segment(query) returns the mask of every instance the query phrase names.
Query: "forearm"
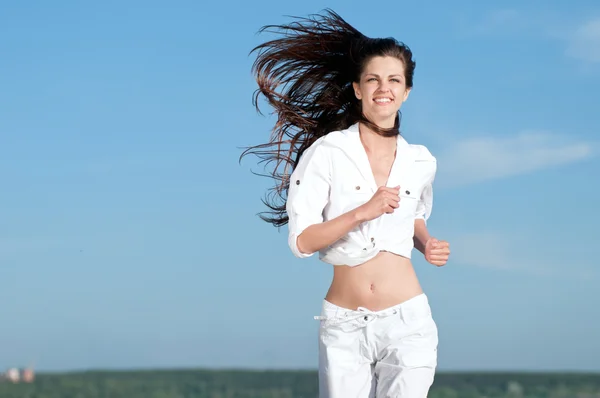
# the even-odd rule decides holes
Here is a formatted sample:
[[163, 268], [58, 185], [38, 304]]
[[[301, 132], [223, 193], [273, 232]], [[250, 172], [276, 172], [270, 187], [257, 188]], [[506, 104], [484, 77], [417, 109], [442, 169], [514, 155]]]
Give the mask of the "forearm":
[[425, 252], [425, 246], [430, 237], [425, 221], [422, 219], [415, 219], [414, 226], [414, 237], [413, 235], [414, 246], [417, 250], [424, 254]]
[[344, 236], [353, 229], [357, 227], [362, 221], [360, 208], [356, 208], [335, 218], [322, 223], [314, 224], [308, 227], [298, 236], [297, 245], [299, 250], [304, 253], [314, 253], [334, 243]]

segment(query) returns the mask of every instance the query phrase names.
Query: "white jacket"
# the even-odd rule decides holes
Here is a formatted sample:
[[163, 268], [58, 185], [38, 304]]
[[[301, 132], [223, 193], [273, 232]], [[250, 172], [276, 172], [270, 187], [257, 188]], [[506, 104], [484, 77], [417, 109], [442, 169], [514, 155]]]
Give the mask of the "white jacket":
[[[291, 176], [287, 200], [288, 226], [289, 230], [288, 243], [295, 256], [305, 258], [315, 254], [299, 252], [296, 239], [308, 226], [330, 220], [359, 206], [371, 199], [378, 188], [374, 178], [366, 152], [361, 142], [358, 123], [345, 130], [332, 132], [320, 138], [305, 151]], [[355, 266], [370, 260], [383, 250], [410, 258], [413, 247], [414, 223], [417, 218], [427, 220], [431, 214], [433, 197], [432, 185], [437, 169], [436, 159], [425, 146], [410, 144], [402, 137], [398, 135], [396, 157], [387, 183], [388, 187], [400, 186], [400, 205], [392, 214], [385, 214], [373, 220], [361, 224], [335, 243], [319, 251], [319, 259], [329, 264]]]

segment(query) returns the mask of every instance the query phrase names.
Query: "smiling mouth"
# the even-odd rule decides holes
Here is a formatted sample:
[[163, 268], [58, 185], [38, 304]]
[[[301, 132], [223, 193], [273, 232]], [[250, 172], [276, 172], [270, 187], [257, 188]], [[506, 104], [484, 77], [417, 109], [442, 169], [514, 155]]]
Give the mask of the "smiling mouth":
[[384, 105], [389, 104], [393, 102], [393, 100], [389, 98], [377, 98], [373, 100], [375, 101], [374, 102], [378, 104]]

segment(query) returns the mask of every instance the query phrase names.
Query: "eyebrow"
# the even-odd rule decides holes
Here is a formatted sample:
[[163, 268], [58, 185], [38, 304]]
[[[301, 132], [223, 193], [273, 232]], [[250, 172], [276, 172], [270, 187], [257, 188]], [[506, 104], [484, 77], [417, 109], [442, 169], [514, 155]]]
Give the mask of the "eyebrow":
[[[366, 76], [372, 75], [370, 76], [381, 77], [378, 74], [372, 73], [367, 73]], [[402, 75], [400, 74], [393, 74], [388, 77], [402, 77]]]

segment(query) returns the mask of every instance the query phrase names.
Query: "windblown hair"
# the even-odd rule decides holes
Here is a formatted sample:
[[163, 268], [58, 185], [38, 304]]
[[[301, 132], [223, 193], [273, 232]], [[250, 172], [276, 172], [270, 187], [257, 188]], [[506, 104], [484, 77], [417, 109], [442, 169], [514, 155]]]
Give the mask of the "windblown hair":
[[[270, 210], [271, 216], [260, 215], [262, 219], [278, 227], [287, 224], [286, 202], [290, 176], [304, 151], [319, 138], [332, 131], [345, 129], [359, 121], [382, 136], [394, 136], [399, 134], [400, 114], [396, 116], [394, 127], [389, 129], [380, 128], [365, 117], [361, 108], [361, 103], [355, 96], [352, 82], [359, 82], [361, 73], [370, 59], [376, 56], [394, 56], [404, 63], [406, 87], [412, 88], [415, 63], [412, 59], [412, 51], [405, 45], [392, 38], [368, 38], [332, 11], [327, 9], [325, 15], [313, 15], [308, 18], [296, 18], [295, 22], [282, 25], [266, 25], [258, 31], [282, 32], [282, 37], [268, 41], [254, 48], [251, 52], [259, 52], [252, 68], [258, 87], [253, 96], [253, 104], [261, 114], [258, 101], [262, 94], [277, 116], [269, 142], [248, 148], [242, 154], [240, 158], [252, 152], [267, 163], [275, 162], [275, 167], [269, 176], [279, 182], [270, 191], [275, 197], [273, 202], [263, 198], [263, 202]], [[276, 199], [283, 200], [280, 204], [275, 203]]]

